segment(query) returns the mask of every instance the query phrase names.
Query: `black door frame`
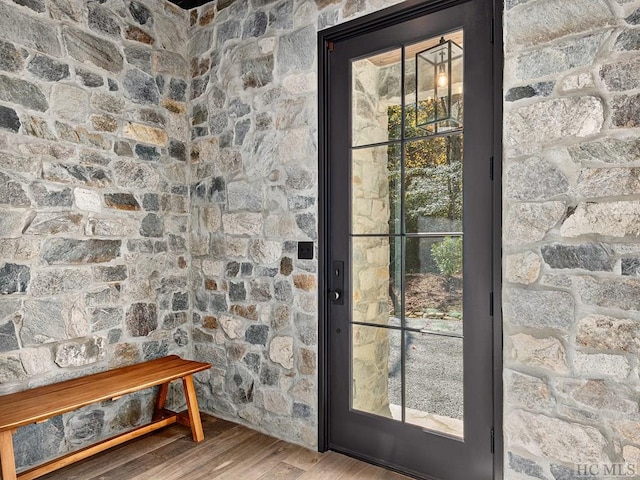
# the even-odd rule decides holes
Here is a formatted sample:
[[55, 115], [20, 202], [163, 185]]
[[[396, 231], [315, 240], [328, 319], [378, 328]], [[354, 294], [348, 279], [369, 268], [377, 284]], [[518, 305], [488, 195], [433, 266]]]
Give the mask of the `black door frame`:
[[[331, 271], [326, 250], [328, 243], [329, 186], [326, 173], [329, 167], [328, 154], [328, 116], [329, 52], [333, 42], [343, 40], [434, 12], [472, 0], [408, 0], [401, 3], [340, 25], [318, 32], [318, 138], [319, 198], [318, 203], [319, 253], [318, 262], [319, 266], [318, 285], [319, 292], [318, 359], [318, 451], [323, 452], [328, 450], [329, 402], [329, 353], [327, 308], [329, 289], [327, 272]], [[492, 199], [493, 229], [492, 239], [493, 295], [491, 308], [493, 313], [493, 386], [494, 416], [494, 478], [503, 479], [503, 435], [502, 414], [503, 410], [502, 381], [503, 368], [501, 291], [502, 175], [502, 106], [503, 60], [502, 23], [503, 0], [490, 0], [493, 5], [493, 24], [492, 33], [493, 55], [493, 118]]]

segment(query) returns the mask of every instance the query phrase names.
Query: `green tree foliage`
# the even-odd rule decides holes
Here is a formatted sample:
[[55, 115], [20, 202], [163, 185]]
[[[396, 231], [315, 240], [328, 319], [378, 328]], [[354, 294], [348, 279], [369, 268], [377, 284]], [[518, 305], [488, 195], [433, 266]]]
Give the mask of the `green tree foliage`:
[[[417, 114], [415, 106], [406, 105], [405, 138], [420, 138], [416, 140], [405, 142], [405, 219], [407, 232], [419, 232], [418, 220], [422, 218], [426, 223], [420, 227], [429, 229], [429, 221], [435, 222], [434, 230], [440, 230], [442, 223], [437, 223], [437, 219], [462, 221], [462, 160], [463, 138], [461, 132], [449, 135], [427, 137], [432, 132], [432, 127], [417, 126], [415, 119]], [[401, 146], [399, 142], [389, 146], [389, 172], [393, 172], [390, 182], [391, 200], [391, 222], [395, 222], [400, 216], [400, 170]], [[402, 111], [400, 105], [388, 107], [388, 126], [390, 139], [401, 139]], [[407, 272], [418, 272], [420, 268], [419, 245], [415, 241], [406, 251]], [[391, 224], [391, 231], [396, 231]]]
[[431, 248], [431, 253], [441, 273], [447, 276], [452, 276], [462, 272], [462, 237], [445, 237], [443, 241], [433, 244]]

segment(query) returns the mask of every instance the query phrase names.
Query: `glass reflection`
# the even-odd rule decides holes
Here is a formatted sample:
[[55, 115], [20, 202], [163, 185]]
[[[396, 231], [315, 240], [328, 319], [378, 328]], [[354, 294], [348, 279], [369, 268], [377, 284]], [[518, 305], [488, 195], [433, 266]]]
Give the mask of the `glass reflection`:
[[352, 150], [352, 178], [351, 185], [352, 207], [352, 217], [351, 226], [353, 234], [392, 234], [400, 232], [401, 196], [400, 187], [400, 153], [396, 145], [356, 149]]
[[407, 233], [462, 232], [463, 192], [462, 178], [463, 140], [462, 134], [410, 141], [405, 144], [405, 176], [404, 180], [405, 196], [405, 228]]
[[402, 276], [400, 256], [394, 254], [394, 242], [400, 242], [400, 238], [386, 237], [362, 237], [352, 239], [352, 268], [351, 272], [352, 284], [351, 288], [352, 296], [352, 321], [366, 323], [400, 325], [401, 309], [401, 282]]

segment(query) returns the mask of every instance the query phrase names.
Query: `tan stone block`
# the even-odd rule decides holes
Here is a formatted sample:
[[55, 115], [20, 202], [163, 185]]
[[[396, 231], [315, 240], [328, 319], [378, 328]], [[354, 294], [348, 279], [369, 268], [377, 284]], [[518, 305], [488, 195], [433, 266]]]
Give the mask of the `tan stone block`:
[[640, 468], [640, 448], [631, 445], [627, 445], [623, 447], [623, 457], [626, 462], [629, 463], [635, 464], [636, 468]]
[[90, 118], [92, 125], [94, 129], [99, 131], [114, 132], [117, 130], [118, 126], [117, 120], [113, 116], [105, 114], [93, 114]]
[[536, 281], [540, 273], [542, 262], [539, 256], [531, 251], [527, 251], [527, 252], [509, 255], [506, 256], [505, 265], [505, 277], [509, 282], [525, 284], [526, 285], [533, 283]]
[[[293, 368], [293, 338], [289, 336], [278, 336], [273, 338], [269, 346], [269, 357], [272, 361], [281, 365], [287, 369]], [[307, 365], [309, 360], [304, 358], [304, 354], [303, 356], [301, 364]], [[314, 358], [313, 367], [315, 372], [315, 356]]]
[[306, 274], [298, 274], [293, 276], [294, 284], [296, 288], [306, 291], [312, 291], [316, 289], [317, 285], [316, 275]]
[[632, 319], [622, 319], [614, 318], [602, 315], [593, 314], [583, 318], [578, 321], [578, 328], [576, 336], [576, 342], [580, 346], [598, 350], [611, 350], [623, 352], [637, 353], [640, 352], [640, 322]]
[[510, 360], [518, 364], [534, 367], [538, 367], [561, 374], [567, 374], [569, 370], [567, 363], [565, 346], [556, 338], [552, 337], [539, 339], [527, 334], [519, 333], [508, 338], [513, 347], [504, 349], [508, 354]]
[[618, 201], [614, 202], [593, 203], [589, 202], [579, 204], [573, 214], [565, 220], [561, 227], [560, 232], [563, 237], [576, 237], [582, 235], [602, 235], [608, 237], [637, 237], [640, 233], [640, 201]]
[[110, 356], [109, 368], [113, 368], [129, 365], [141, 362], [141, 357], [140, 350], [136, 344], [128, 343], [123, 343], [115, 345], [114, 350]]
[[316, 354], [313, 350], [301, 348], [299, 353], [299, 357], [298, 368], [300, 374], [307, 375], [314, 375], [316, 372]]
[[548, 387], [544, 380], [540, 378], [505, 369], [504, 375], [505, 395], [506, 403], [512, 406], [518, 406], [533, 410], [549, 411], [555, 404], [555, 400], [551, 395]]
[[166, 145], [168, 138], [166, 131], [162, 129], [141, 124], [132, 122], [128, 122], [123, 129], [124, 137], [136, 140], [140, 142], [162, 146]]
[[623, 387], [619, 386], [609, 386], [608, 383], [602, 380], [592, 380], [572, 379], [562, 378], [555, 381], [555, 391], [564, 398], [564, 403], [572, 404], [574, 401], [580, 406], [586, 406], [592, 409], [626, 413], [638, 413], [638, 403], [624, 397]]
[[186, 107], [184, 103], [179, 102], [169, 99], [165, 99], [161, 102], [163, 107], [171, 112], [176, 113], [186, 113]]
[[203, 325], [205, 328], [212, 329], [217, 329], [218, 327], [218, 322], [215, 316], [205, 316], [203, 320]]
[[619, 435], [626, 440], [631, 443], [640, 444], [640, 422], [631, 420], [620, 420], [616, 421], [612, 421], [611, 425], [615, 433]]

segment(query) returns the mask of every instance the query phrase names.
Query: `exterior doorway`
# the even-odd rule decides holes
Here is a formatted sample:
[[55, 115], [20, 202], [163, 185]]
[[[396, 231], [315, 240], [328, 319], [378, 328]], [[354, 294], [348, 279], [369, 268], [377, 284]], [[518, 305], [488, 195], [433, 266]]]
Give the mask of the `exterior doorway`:
[[324, 314], [325, 367], [326, 447], [424, 478], [447, 479], [495, 479], [494, 440], [496, 432], [495, 321], [494, 313], [495, 241], [493, 160], [495, 144], [492, 24], [492, 1], [473, 0], [464, 2], [429, 2], [420, 9], [394, 9], [395, 15], [378, 15], [320, 33], [320, 47], [326, 49], [321, 62], [321, 163], [324, 242], [321, 246], [325, 297], [321, 302]]

